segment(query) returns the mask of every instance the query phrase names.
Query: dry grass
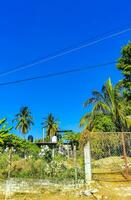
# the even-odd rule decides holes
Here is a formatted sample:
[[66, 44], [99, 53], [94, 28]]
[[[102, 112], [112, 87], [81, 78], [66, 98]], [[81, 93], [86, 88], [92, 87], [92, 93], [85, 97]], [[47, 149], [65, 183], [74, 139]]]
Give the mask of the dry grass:
[[[114, 156], [110, 157], [104, 158], [97, 160], [96, 160], [92, 162], [93, 168], [93, 173], [101, 173], [102, 171], [102, 173], [106, 172], [104, 173], [111, 172], [115, 172], [124, 170], [124, 160], [120, 157], [116, 156], [112, 157]], [[128, 157], [128, 162], [131, 163], [131, 157]]]

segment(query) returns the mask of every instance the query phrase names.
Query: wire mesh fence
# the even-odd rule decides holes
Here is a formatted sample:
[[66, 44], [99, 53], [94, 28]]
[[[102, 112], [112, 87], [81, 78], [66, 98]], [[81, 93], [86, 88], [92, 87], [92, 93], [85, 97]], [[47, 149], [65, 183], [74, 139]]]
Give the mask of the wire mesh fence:
[[92, 166], [92, 170], [93, 178], [99, 180], [105, 180], [118, 181], [127, 180], [131, 179], [131, 133], [129, 132], [122, 132], [124, 133], [118, 132], [101, 133], [95, 132], [97, 133], [91, 133], [90, 136], [91, 148]]

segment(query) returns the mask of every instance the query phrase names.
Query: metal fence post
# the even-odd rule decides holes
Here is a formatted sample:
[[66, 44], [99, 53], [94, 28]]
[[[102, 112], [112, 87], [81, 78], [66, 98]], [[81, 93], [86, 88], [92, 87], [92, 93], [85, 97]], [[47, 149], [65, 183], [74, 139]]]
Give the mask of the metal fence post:
[[122, 146], [123, 153], [123, 157], [125, 164], [125, 175], [128, 180], [129, 171], [128, 166], [127, 154], [126, 152], [125, 141], [124, 134], [125, 133], [121, 132]]

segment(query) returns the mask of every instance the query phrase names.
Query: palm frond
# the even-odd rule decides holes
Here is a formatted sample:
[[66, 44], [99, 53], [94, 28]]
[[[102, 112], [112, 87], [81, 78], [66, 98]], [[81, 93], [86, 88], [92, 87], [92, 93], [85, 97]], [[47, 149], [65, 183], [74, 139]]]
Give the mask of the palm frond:
[[96, 101], [100, 100], [103, 100], [104, 99], [103, 95], [99, 92], [95, 90], [92, 92], [92, 95], [98, 100]]
[[81, 118], [80, 123], [80, 127], [84, 126], [89, 120], [91, 116], [91, 113], [88, 113], [86, 114]]
[[0, 126], [6, 122], [7, 118], [4, 118], [0, 120]]
[[93, 98], [88, 99], [84, 104], [84, 107], [86, 107], [91, 104], [93, 104], [97, 102], [97, 99], [93, 97]]
[[92, 110], [92, 113], [96, 114], [94, 113], [98, 113], [102, 112], [108, 114], [106, 113], [110, 113], [110, 109], [108, 105], [105, 103], [101, 101], [99, 101], [99, 102], [95, 104]]

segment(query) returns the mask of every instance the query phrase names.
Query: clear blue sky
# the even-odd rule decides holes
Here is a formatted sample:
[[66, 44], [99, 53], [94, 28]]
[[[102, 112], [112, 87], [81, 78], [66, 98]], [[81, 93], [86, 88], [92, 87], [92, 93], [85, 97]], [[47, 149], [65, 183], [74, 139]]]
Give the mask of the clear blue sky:
[[[131, 0], [112, 0], [108, 1], [102, 0], [96, 0], [92, 1], [88, 0], [83, 0], [79, 1], [73, 0], [57, 0], [53, 1], [49, 0], [25, 0], [19, 1], [14, 0], [1, 1], [0, 10], [0, 72], [18, 65], [28, 63], [54, 52], [60, 49], [71, 46], [112, 29], [131, 22]], [[9, 123], [10, 123], [16, 113], [19, 112], [20, 107], [26, 105], [31, 109], [35, 121], [35, 125], [30, 133], [37, 137], [41, 137], [41, 119], [51, 112], [60, 120], [60, 127], [63, 129], [72, 129], [77, 131], [79, 128], [79, 121], [81, 117], [86, 111], [83, 107], [83, 102], [91, 95], [91, 91], [94, 89], [100, 90], [104, 82], [111, 76], [114, 85], [121, 77], [121, 75], [114, 65], [79, 73], [67, 75], [60, 77], [56, 77], [48, 79], [34, 81], [17, 85], [0, 87], [0, 118], [7, 116]], [[124, 45], [131, 39], [131, 31], [115, 38], [109, 39], [93, 46], [78, 51], [37, 66], [27, 70], [15, 73], [9, 76], [1, 77], [0, 82], [24, 78], [31, 76], [45, 74], [74, 68], [103, 63], [117, 59], [120, 55], [120, 48]]]

